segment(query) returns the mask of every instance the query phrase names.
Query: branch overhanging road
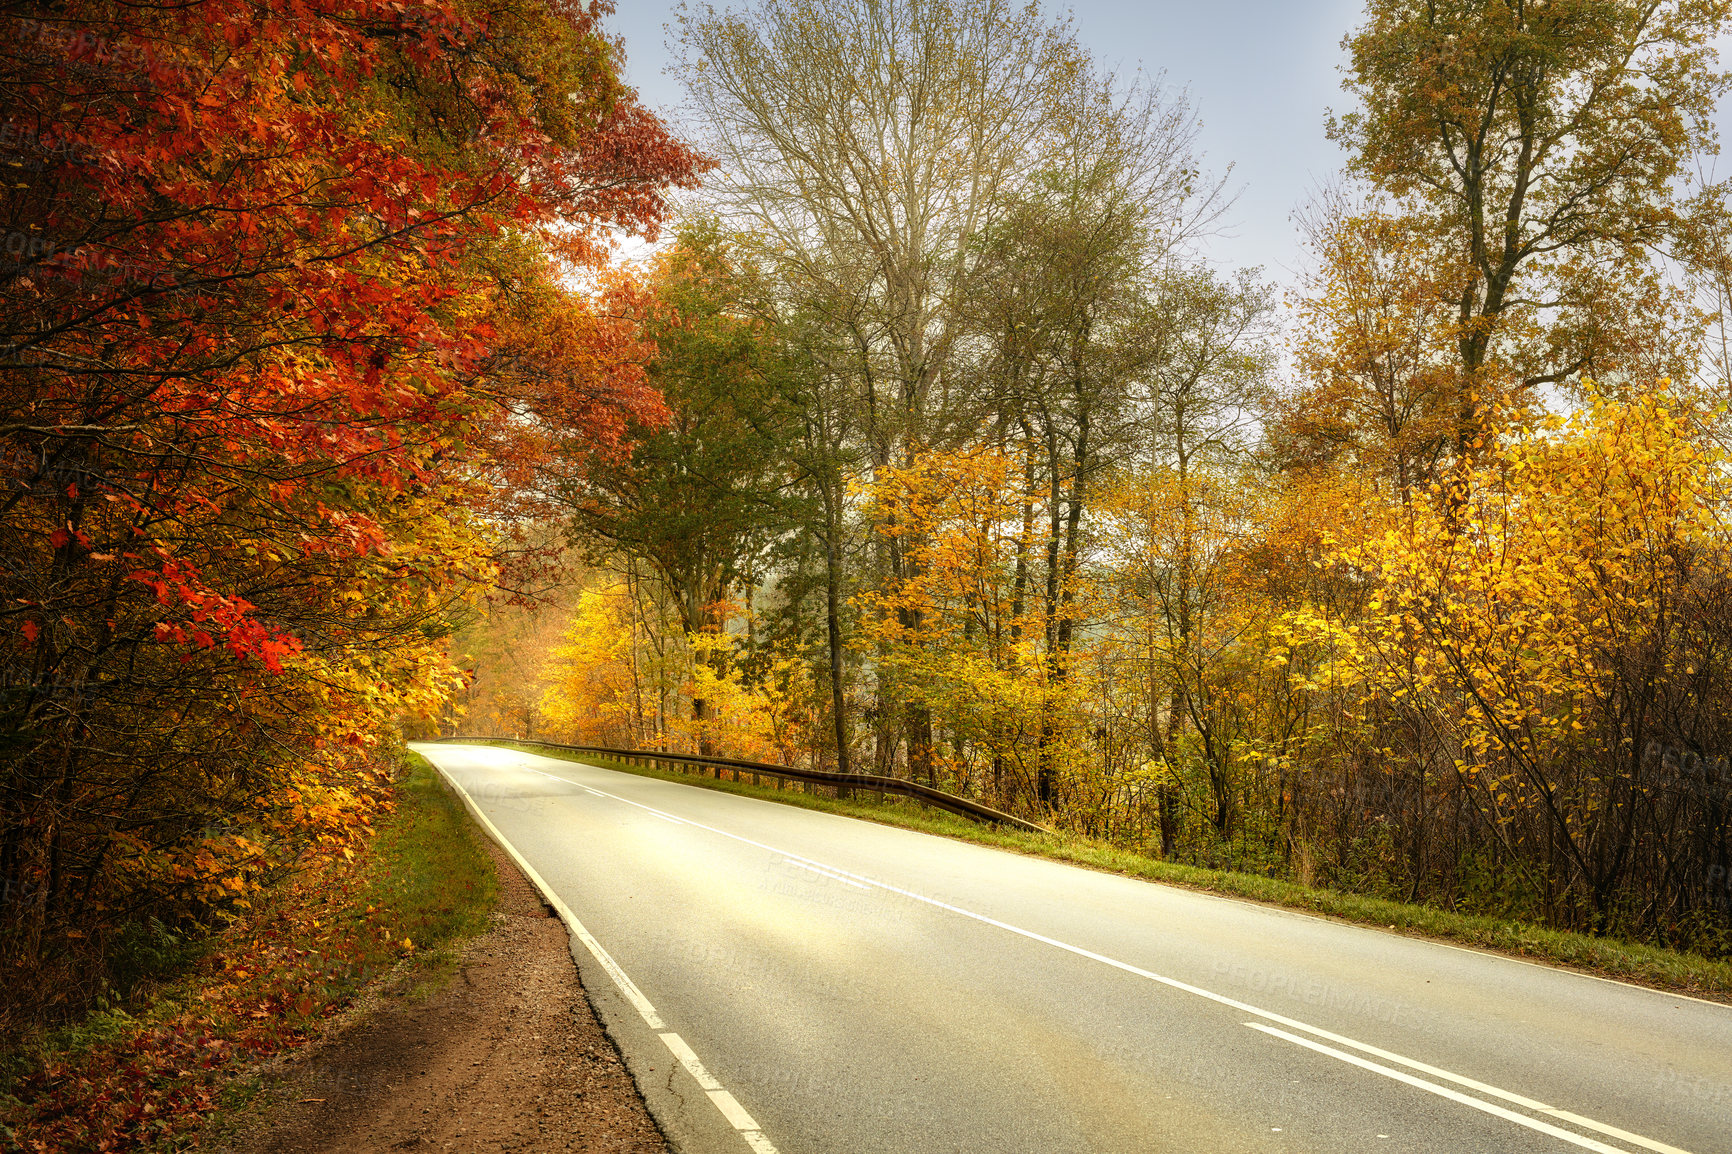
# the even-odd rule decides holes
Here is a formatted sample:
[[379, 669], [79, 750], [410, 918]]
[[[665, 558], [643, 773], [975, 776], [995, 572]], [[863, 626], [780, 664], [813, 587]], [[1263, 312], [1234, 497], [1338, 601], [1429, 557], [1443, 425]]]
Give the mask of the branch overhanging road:
[[1136, 1152], [1558, 1152], [1732, 1154], [1732, 1008], [1452, 947], [798, 808], [499, 748], [420, 744], [549, 893], [576, 934], [573, 949], [588, 989], [658, 1119], [681, 1154], [874, 1154]]

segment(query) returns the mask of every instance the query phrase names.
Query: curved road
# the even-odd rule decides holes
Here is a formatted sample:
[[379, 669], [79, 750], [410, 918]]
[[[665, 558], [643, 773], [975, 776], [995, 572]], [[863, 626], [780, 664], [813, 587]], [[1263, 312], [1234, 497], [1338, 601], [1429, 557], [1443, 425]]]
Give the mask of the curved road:
[[827, 814], [495, 748], [427, 743], [415, 748], [439, 766], [563, 907], [584, 981], [658, 1120], [680, 1154], [1009, 1154], [1449, 1152], [1453, 1154], [1591, 1151], [1732, 1154], [1732, 1008], [1460, 949]]

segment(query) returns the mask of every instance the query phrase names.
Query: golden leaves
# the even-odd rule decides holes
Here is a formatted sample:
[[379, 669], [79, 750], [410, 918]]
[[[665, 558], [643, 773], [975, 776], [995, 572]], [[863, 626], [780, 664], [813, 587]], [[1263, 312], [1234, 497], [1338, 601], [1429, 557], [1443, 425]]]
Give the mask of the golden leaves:
[[[1479, 758], [1513, 757], [1532, 765], [1553, 764], [1570, 744], [1606, 721], [1598, 712], [1621, 669], [1609, 657], [1670, 627], [1661, 619], [1685, 575], [1680, 558], [1719, 555], [1729, 543], [1715, 511], [1724, 498], [1721, 453], [1695, 436], [1672, 392], [1663, 386], [1630, 401], [1594, 396], [1583, 410], [1509, 434], [1477, 468], [1465, 471], [1455, 493], [1413, 507], [1409, 518], [1383, 535], [1335, 552], [1334, 560], [1375, 576], [1375, 590], [1366, 603], [1362, 672], [1367, 695], [1400, 703], [1425, 690], [1429, 715]], [[1528, 804], [1533, 796], [1505, 791], [1493, 797], [1501, 804]], [[1295, 632], [1309, 624], [1303, 614], [1292, 615]]]

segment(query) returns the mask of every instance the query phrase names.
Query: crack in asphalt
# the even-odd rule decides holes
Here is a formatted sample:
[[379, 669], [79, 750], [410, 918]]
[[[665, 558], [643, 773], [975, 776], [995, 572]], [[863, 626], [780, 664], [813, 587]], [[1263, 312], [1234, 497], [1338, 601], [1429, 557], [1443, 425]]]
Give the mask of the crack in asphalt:
[[666, 1090], [678, 1100], [681, 1109], [686, 1108], [686, 1101], [683, 1095], [674, 1088], [674, 1084], [677, 1073], [681, 1067], [677, 1063], [669, 1069], [667, 1079]]

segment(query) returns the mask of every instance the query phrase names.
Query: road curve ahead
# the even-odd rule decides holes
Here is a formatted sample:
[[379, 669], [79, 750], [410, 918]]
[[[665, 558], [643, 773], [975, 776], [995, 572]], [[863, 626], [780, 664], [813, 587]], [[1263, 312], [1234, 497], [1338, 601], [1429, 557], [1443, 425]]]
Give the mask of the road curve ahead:
[[1573, 1151], [1732, 1154], [1732, 1008], [833, 815], [496, 748], [428, 743], [415, 748], [442, 768], [580, 926], [573, 945], [585, 982], [659, 1121], [681, 1154], [1049, 1154], [1434, 1152], [1500, 1154]]

